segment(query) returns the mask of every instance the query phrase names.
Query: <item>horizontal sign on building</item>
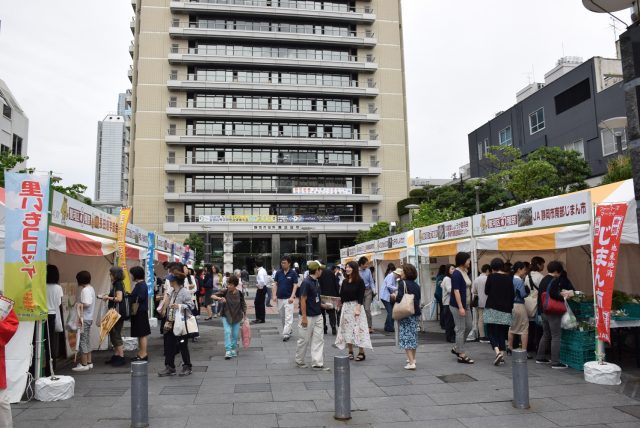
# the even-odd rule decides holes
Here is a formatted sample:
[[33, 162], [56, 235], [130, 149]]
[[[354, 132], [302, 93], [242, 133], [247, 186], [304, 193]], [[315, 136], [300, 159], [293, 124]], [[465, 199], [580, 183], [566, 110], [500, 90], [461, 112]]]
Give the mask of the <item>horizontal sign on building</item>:
[[349, 195], [353, 194], [353, 189], [349, 188], [325, 187], [293, 187], [292, 192], [293, 194], [300, 195]]
[[377, 250], [380, 251], [398, 248], [406, 247], [406, 233], [398, 234], [380, 239], [376, 241]]
[[344, 248], [340, 249], [340, 256], [341, 258], [345, 258], [348, 257], [349, 253], [349, 248]]
[[67, 195], [54, 191], [53, 194], [51, 211], [52, 215], [51, 220], [51, 224], [112, 239], [116, 239], [117, 235], [118, 221], [117, 217], [102, 211], [96, 208], [79, 201]]
[[471, 237], [471, 217], [466, 217], [460, 219], [420, 228], [416, 230], [416, 245], [422, 245], [435, 243], [452, 240], [462, 239]]
[[589, 222], [591, 217], [589, 191], [535, 201], [483, 214], [473, 216], [473, 236], [479, 236], [518, 231]]
[[340, 216], [306, 215], [293, 215], [289, 216], [263, 215], [202, 215], [198, 217], [198, 222], [205, 223], [217, 223], [221, 222], [238, 223], [287, 223], [310, 222], [318, 222], [322, 223], [331, 222], [340, 222]]

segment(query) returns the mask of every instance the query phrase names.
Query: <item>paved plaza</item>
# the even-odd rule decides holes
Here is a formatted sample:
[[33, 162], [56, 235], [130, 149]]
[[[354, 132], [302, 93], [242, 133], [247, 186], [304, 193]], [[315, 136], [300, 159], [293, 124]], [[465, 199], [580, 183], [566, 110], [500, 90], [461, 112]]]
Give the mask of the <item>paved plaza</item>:
[[[219, 320], [201, 324], [202, 337], [199, 342], [190, 344], [194, 373], [187, 377], [160, 378], [155, 374], [163, 368], [161, 337], [155, 328], [150, 341], [149, 384], [150, 426], [154, 428], [215, 427], [330, 427], [343, 425], [369, 427], [566, 427], [579, 426], [623, 428], [640, 427], [640, 402], [619, 392], [623, 388], [601, 386], [584, 383], [581, 372], [569, 369], [560, 371], [529, 363], [531, 410], [517, 410], [512, 407], [511, 362], [501, 367], [492, 366], [492, 352], [487, 344], [472, 343], [468, 345], [469, 352], [476, 361], [475, 365], [458, 364], [435, 323], [428, 323], [427, 332], [421, 335], [416, 372], [405, 371], [405, 354], [395, 347], [393, 334], [374, 333], [373, 338], [374, 350], [367, 353], [366, 362], [351, 362], [352, 421], [340, 422], [333, 419], [334, 400], [333, 371], [323, 372], [297, 368], [294, 362], [295, 340], [283, 343], [279, 332], [280, 321], [271, 310], [266, 323], [253, 328], [253, 340], [250, 348], [241, 352], [239, 358], [224, 361], [222, 326]], [[95, 368], [87, 373], [72, 373], [68, 367], [59, 371], [65, 375], [73, 374], [76, 381], [75, 398], [66, 401], [45, 403], [34, 401], [13, 405], [15, 427], [130, 427], [130, 378], [128, 366], [115, 368], [103, 364], [109, 353], [94, 353]], [[333, 356], [342, 352], [331, 346], [335, 337], [328, 334], [325, 338], [325, 365], [333, 366]], [[380, 332], [385, 318], [381, 315], [373, 319]]]

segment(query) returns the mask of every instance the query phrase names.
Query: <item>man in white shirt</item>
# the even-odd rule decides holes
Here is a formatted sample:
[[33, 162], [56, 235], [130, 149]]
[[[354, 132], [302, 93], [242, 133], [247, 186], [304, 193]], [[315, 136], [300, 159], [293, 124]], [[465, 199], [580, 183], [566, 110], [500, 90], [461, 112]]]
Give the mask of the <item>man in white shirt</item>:
[[267, 292], [267, 285], [272, 281], [263, 265], [263, 260], [256, 260], [257, 271], [256, 278], [256, 284], [257, 288], [256, 295], [254, 302], [256, 319], [251, 322], [254, 324], [265, 323], [266, 312], [265, 305], [265, 299]]
[[487, 263], [481, 267], [481, 274], [473, 281], [472, 288], [472, 292], [473, 296], [478, 298], [477, 315], [477, 324], [479, 339], [480, 343], [489, 343], [484, 327], [483, 314], [487, 298], [485, 291], [485, 287], [488, 276], [491, 272], [491, 267]]
[[79, 350], [81, 357], [81, 362], [71, 370], [75, 371], [87, 371], [93, 368], [90, 339], [91, 326], [93, 322], [96, 297], [94, 288], [90, 284], [91, 280], [91, 276], [89, 272], [85, 271], [81, 271], [76, 276], [79, 288], [81, 287], [80, 299], [77, 304], [78, 318], [78, 323], [80, 327]]
[[[48, 309], [47, 328], [48, 337], [46, 337], [49, 346], [45, 346], [46, 359], [45, 376], [51, 376], [51, 368], [56, 369], [56, 362], [58, 355], [58, 346], [59, 342], [58, 338], [59, 332], [63, 332], [62, 319], [60, 311], [60, 306], [62, 302], [63, 290], [59, 283], [59, 269], [54, 265], [48, 264], [46, 276], [47, 288], [47, 305]], [[52, 363], [50, 368], [50, 361], [54, 362]]]

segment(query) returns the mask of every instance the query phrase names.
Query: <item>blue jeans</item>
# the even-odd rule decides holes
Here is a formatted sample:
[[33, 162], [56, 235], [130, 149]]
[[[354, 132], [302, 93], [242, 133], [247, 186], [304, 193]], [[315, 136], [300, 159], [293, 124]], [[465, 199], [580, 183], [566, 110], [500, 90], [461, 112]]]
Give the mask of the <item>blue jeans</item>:
[[385, 331], [389, 332], [393, 332], [394, 330], [394, 324], [393, 320], [392, 315], [393, 304], [390, 302], [386, 302], [388, 301], [381, 300], [384, 306], [387, 313], [384, 328]]
[[272, 305], [272, 287], [267, 287], [266, 293], [266, 297], [265, 302], [266, 300], [266, 305]]
[[227, 318], [223, 315], [222, 320], [224, 329], [225, 351], [228, 352], [234, 351], [237, 349], [238, 341], [240, 327], [241, 321], [232, 324], [228, 322]]

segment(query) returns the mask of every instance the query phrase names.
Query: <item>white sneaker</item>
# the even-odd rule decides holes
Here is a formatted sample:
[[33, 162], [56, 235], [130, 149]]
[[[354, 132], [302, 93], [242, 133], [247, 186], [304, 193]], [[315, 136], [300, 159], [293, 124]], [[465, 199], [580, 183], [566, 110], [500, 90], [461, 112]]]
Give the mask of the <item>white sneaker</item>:
[[77, 363], [79, 364], [71, 370], [78, 372], [87, 371], [90, 369], [89, 365], [82, 365], [81, 363]]
[[93, 363], [89, 363], [88, 365], [89, 369], [93, 369]]
[[411, 363], [407, 364], [404, 368], [404, 369], [409, 370], [415, 370], [416, 368], [416, 364], [414, 363]]

